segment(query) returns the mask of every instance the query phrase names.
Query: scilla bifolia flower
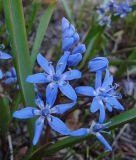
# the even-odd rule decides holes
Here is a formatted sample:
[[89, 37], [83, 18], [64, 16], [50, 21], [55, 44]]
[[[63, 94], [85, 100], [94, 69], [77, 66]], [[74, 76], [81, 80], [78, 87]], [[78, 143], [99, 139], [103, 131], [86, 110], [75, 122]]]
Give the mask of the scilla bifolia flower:
[[[53, 100], [51, 101], [55, 101], [58, 93], [58, 89], [67, 97], [74, 101], [77, 99], [77, 95], [76, 95], [75, 91], [69, 83], [70, 80], [78, 79], [81, 78], [81, 73], [80, 71], [75, 69], [73, 70], [65, 71], [67, 65], [67, 61], [69, 56], [69, 52], [65, 52], [63, 56], [61, 57], [56, 66], [56, 72], [55, 70], [51, 62], [50, 62], [40, 54], [38, 54], [37, 59], [38, 64], [43, 68], [44, 72], [45, 73], [39, 73], [32, 75], [28, 76], [26, 80], [27, 82], [34, 83], [49, 83], [46, 90], [46, 94], [47, 98], [48, 96]], [[51, 95], [53, 96], [50, 96]]]
[[101, 133], [108, 133], [108, 134], [110, 133], [103, 130], [107, 128], [108, 128], [111, 123], [111, 122], [103, 124], [97, 123], [93, 121], [90, 127], [91, 128], [81, 128], [77, 130], [71, 132], [70, 135], [73, 136], [83, 136], [91, 134], [95, 135], [96, 137], [105, 147], [107, 149], [110, 151], [112, 151], [112, 148], [106, 140]]
[[13, 113], [13, 117], [15, 118], [22, 119], [28, 119], [36, 117], [38, 117], [38, 118], [35, 123], [35, 132], [33, 140], [33, 145], [35, 145], [37, 144], [41, 134], [44, 126], [44, 122], [46, 121], [52, 129], [59, 133], [63, 135], [68, 135], [70, 134], [70, 130], [67, 127], [60, 119], [52, 115], [55, 114], [59, 114], [59, 115], [64, 113], [65, 112], [69, 109], [73, 107], [75, 103], [74, 102], [66, 104], [61, 104], [54, 106], [54, 104], [48, 95], [46, 102], [46, 105], [44, 105], [44, 103], [41, 99], [40, 97], [36, 98], [35, 102], [38, 107], [38, 109], [33, 107], [27, 107], [17, 111]]
[[70, 24], [70, 23], [67, 19], [63, 17], [62, 20], [62, 50], [65, 51], [69, 51], [70, 53], [68, 60], [68, 66], [75, 66], [79, 64], [79, 63], [82, 59], [82, 54], [85, 53], [86, 49], [85, 45], [79, 42], [80, 38], [78, 33], [77, 33], [75, 28], [74, 25]]
[[[100, 113], [99, 118], [99, 123], [103, 123], [105, 119], [105, 110], [107, 107], [108, 111], [112, 112], [112, 108], [114, 108], [120, 110], [124, 110], [124, 107], [118, 102], [120, 101], [116, 100], [121, 98], [121, 95], [116, 92], [116, 90], [118, 86], [117, 84], [113, 85], [113, 76], [111, 75], [110, 74], [108, 69], [106, 69], [105, 77], [103, 81], [102, 80], [102, 70], [105, 65], [104, 66], [104, 62], [103, 64], [97, 64], [99, 65], [95, 68], [99, 69], [99, 73], [98, 71], [95, 82], [95, 88], [94, 88], [87, 86], [81, 86], [76, 88], [76, 93], [84, 95], [94, 97], [92, 102], [90, 106], [90, 111], [93, 113], [99, 110]], [[101, 69], [98, 68], [100, 67]], [[99, 74], [100, 72], [100, 76]]]

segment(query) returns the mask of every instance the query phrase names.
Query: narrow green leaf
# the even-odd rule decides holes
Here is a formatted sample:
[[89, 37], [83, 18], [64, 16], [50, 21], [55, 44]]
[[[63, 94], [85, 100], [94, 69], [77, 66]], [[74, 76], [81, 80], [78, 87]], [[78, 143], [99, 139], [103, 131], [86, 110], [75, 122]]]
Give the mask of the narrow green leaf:
[[[27, 106], [33, 106], [34, 104], [34, 90], [32, 85], [28, 83], [26, 83], [26, 77], [31, 74], [32, 74], [30, 63], [30, 57], [28, 48], [28, 44], [26, 34], [25, 24], [24, 17], [23, 13], [22, 0], [3, 0], [4, 14], [6, 19], [6, 23], [7, 31], [11, 44], [12, 49], [12, 53], [15, 66], [17, 73], [17, 75], [21, 91], [24, 103]], [[30, 137], [32, 140], [33, 135], [33, 131], [34, 121], [30, 119], [28, 127], [29, 129]]]
[[42, 42], [46, 31], [52, 15], [55, 8], [55, 4], [53, 4], [49, 5], [49, 6], [42, 16], [38, 27], [35, 39], [32, 50], [31, 57], [31, 68], [33, 68], [36, 58], [37, 55], [41, 46], [41, 44]]
[[8, 97], [4, 96], [2, 97], [1, 95], [0, 100], [0, 135], [4, 136], [8, 130], [11, 120], [11, 116], [9, 104], [9, 100]]
[[110, 61], [110, 64], [113, 65], [124, 65], [122, 66], [126, 65], [130, 65], [128, 66], [132, 65], [136, 65], [136, 60], [122, 60], [116, 59], [118, 60], [114, 60]]
[[65, 13], [66, 11], [67, 16], [71, 22], [72, 23], [74, 24], [72, 13], [72, 12], [68, 4], [68, 1], [64, 0], [61, 0], [62, 3], [64, 7]]
[[33, 25], [37, 15], [38, 10], [39, 10], [41, 5], [40, 1], [34, 1], [30, 7], [30, 14], [29, 12], [27, 23], [26, 21], [27, 27], [27, 33], [31, 32], [32, 28]]
[[[61, 150], [62, 149], [69, 147], [82, 142], [82, 141], [87, 140], [93, 136], [91, 135], [87, 135], [89, 136], [79, 137], [69, 137], [59, 141], [54, 144], [44, 145], [40, 148], [39, 149], [34, 151], [28, 158], [28, 160], [33, 160], [33, 159], [37, 160], [42, 157], [45, 156], [52, 155]], [[121, 114], [116, 116], [113, 118], [112, 118], [111, 122], [112, 122], [108, 130], [115, 129], [113, 128], [119, 127], [119, 126], [129, 122], [132, 121], [136, 120], [136, 108], [134, 108], [130, 110], [122, 113]]]
[[20, 85], [23, 97], [26, 105], [32, 105], [34, 100], [34, 93], [32, 85], [28, 83], [25, 82], [26, 78], [30, 73], [31, 75], [30, 62], [30, 58], [29, 53], [27, 40], [26, 33], [24, 18], [22, 5], [22, 1], [21, 0], [15, 1], [17, 0], [3, 0], [4, 11], [6, 20], [7, 30], [10, 40], [12, 49], [12, 53], [16, 68], [17, 72], [18, 78]]
[[11, 109], [11, 113], [16, 112], [14, 111], [18, 110], [20, 102], [21, 102], [22, 96], [20, 92], [19, 91], [13, 100], [12, 106]]

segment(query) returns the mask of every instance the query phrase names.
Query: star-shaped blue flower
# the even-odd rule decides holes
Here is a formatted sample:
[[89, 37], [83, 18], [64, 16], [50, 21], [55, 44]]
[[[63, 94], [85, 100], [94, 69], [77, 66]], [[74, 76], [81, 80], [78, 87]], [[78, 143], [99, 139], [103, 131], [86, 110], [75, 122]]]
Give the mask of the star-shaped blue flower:
[[[3, 60], [11, 59], [12, 57], [12, 56], [2, 51], [0, 51], [0, 59]], [[3, 75], [2, 70], [0, 70], [0, 79], [2, 79]]]
[[112, 151], [112, 148], [107, 141], [103, 136], [101, 133], [109, 133], [103, 130], [109, 127], [109, 124], [111, 124], [111, 122], [103, 124], [97, 123], [93, 121], [90, 128], [81, 128], [77, 130], [73, 131], [71, 131], [70, 135], [73, 136], [85, 136], [89, 134], [92, 134], [96, 136], [96, 137], [105, 147], [107, 149], [110, 151]]
[[108, 111], [112, 112], [112, 108], [114, 108], [120, 110], [124, 110], [124, 108], [119, 102], [117, 99], [119, 99], [122, 97], [116, 92], [116, 88], [119, 86], [116, 84], [114, 86], [112, 85], [113, 81], [113, 76], [111, 76], [107, 68], [106, 70], [106, 74], [104, 79], [102, 83], [102, 80], [102, 73], [100, 72], [97, 73], [101, 75], [97, 77], [100, 77], [101, 77], [101, 79], [99, 79], [97, 78], [95, 84], [96, 84], [95, 89], [91, 87], [87, 86], [81, 86], [76, 88], [76, 92], [83, 95], [94, 97], [91, 105], [90, 106], [90, 111], [93, 113], [99, 110], [100, 112], [99, 119], [99, 123], [103, 123], [105, 119], [105, 110], [107, 107]]
[[67, 97], [74, 101], [77, 99], [77, 95], [76, 95], [75, 91], [69, 83], [70, 80], [72, 80], [76, 79], [81, 78], [81, 73], [80, 71], [75, 69], [64, 72], [66, 68], [67, 64], [67, 61], [69, 56], [69, 52], [65, 52], [63, 56], [61, 57], [56, 66], [56, 73], [54, 68], [52, 64], [53, 63], [48, 62], [46, 58], [45, 58], [40, 54], [38, 54], [37, 59], [38, 64], [42, 67], [45, 72], [43, 73], [39, 73], [32, 75], [28, 76], [26, 80], [27, 82], [34, 83], [49, 83], [46, 90], [46, 97], [50, 97], [54, 103], [54, 100], [55, 102], [58, 93], [58, 89]]
[[118, 16], [116, 15], [118, 15], [122, 18], [126, 17], [128, 14], [128, 13], [132, 11], [132, 9], [129, 5], [129, 1], [127, 0], [126, 1], [125, 3], [121, 2], [118, 8], [118, 11], [117, 9], [114, 15]]
[[68, 135], [70, 134], [70, 130], [68, 128], [65, 124], [64, 122], [63, 122], [58, 118], [52, 115], [55, 114], [62, 114], [74, 106], [75, 102], [65, 104], [61, 104], [54, 106], [54, 105], [49, 97], [47, 97], [46, 105], [44, 105], [44, 103], [39, 96], [38, 98], [36, 98], [35, 102], [38, 107], [38, 109], [33, 107], [27, 107], [17, 111], [13, 113], [13, 117], [21, 119], [27, 119], [36, 117], [40, 116], [39, 117], [35, 122], [35, 132], [33, 140], [33, 145], [35, 145], [37, 144], [41, 134], [44, 126], [44, 122], [47, 121], [50, 127], [57, 132], [63, 135]]
[[68, 60], [68, 66], [75, 66], [79, 64], [79, 63], [82, 59], [82, 54], [85, 53], [86, 49], [85, 45], [81, 43], [79, 43], [80, 38], [78, 33], [77, 33], [75, 28], [74, 25], [70, 24], [70, 23], [67, 19], [63, 17], [62, 20], [62, 50], [65, 51], [69, 51], [70, 53]]

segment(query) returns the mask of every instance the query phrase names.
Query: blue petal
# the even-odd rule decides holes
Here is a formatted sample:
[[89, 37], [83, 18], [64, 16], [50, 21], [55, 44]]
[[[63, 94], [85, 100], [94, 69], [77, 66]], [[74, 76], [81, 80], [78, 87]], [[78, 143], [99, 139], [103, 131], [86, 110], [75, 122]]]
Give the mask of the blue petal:
[[79, 64], [82, 59], [82, 57], [81, 53], [75, 53], [77, 54], [70, 55], [68, 59], [68, 66], [75, 66]]
[[106, 102], [110, 104], [110, 105], [116, 109], [120, 110], [124, 110], [124, 108], [119, 102], [116, 98], [112, 97], [108, 97], [106, 100]]
[[89, 129], [87, 128], [81, 128], [74, 131], [71, 131], [70, 135], [73, 136], [85, 136], [89, 134]]
[[81, 54], [85, 52], [86, 50], [86, 49], [85, 45], [80, 43], [80, 44], [77, 45], [72, 52], [72, 54], [81, 53]]
[[95, 90], [91, 87], [87, 86], [79, 86], [81, 87], [76, 87], [75, 90], [78, 94], [80, 94], [88, 96], [95, 96], [96, 94]]
[[38, 74], [29, 75], [26, 79], [27, 82], [32, 83], [46, 83], [50, 82], [48, 79], [46, 74], [44, 73], [36, 73]]
[[96, 135], [97, 139], [110, 151], [112, 151], [112, 148], [111, 147], [106, 140], [101, 134], [97, 132]]
[[80, 39], [79, 34], [77, 32], [73, 35], [74, 41], [74, 43], [77, 43]]
[[75, 41], [76, 40], [72, 37], [69, 38], [65, 37], [64, 39], [63, 37], [62, 44], [62, 50], [64, 51], [68, 51], [73, 45]]
[[65, 52], [63, 56], [61, 57], [56, 66], [56, 74], [62, 74], [64, 71], [67, 65], [67, 61], [70, 53], [69, 52]]
[[36, 120], [35, 125], [35, 129], [33, 141], [33, 145], [36, 145], [38, 142], [42, 132], [44, 125], [44, 117], [40, 117]]
[[0, 71], [0, 79], [2, 79], [3, 75], [1, 68]]
[[9, 85], [17, 82], [17, 78], [11, 78], [13, 77], [9, 78], [8, 78], [4, 80], [4, 83], [7, 85]]
[[11, 59], [12, 57], [12, 56], [2, 51], [0, 51], [0, 59]]
[[45, 72], [51, 75], [55, 74], [54, 73], [54, 69], [51, 63], [50, 64], [46, 58], [45, 58], [40, 54], [37, 55], [37, 60], [38, 64], [42, 67], [40, 68], [43, 68]]
[[94, 113], [100, 109], [100, 104], [97, 97], [94, 97], [91, 105], [89, 106], [91, 106], [90, 109], [91, 112]]
[[112, 113], [112, 106], [108, 103], [106, 103], [106, 107], [110, 113], [111, 111]]
[[69, 29], [70, 24], [68, 20], [64, 17], [62, 19], [62, 32], [64, 32], [68, 27]]
[[5, 74], [6, 77], [12, 77], [12, 75], [11, 71], [7, 71]]
[[50, 105], [50, 106], [54, 106], [53, 105], [55, 102], [57, 97], [58, 91], [58, 84], [57, 83], [53, 83], [53, 82], [49, 84], [46, 89], [46, 103]]
[[112, 85], [113, 81], [113, 77], [114, 76], [110, 75], [110, 73], [108, 69], [106, 69], [106, 72], [104, 80], [102, 86], [104, 88], [110, 87]]
[[100, 109], [99, 122], [100, 123], [102, 124], [104, 122], [105, 118], [106, 114], [105, 116], [105, 108], [101, 100], [100, 102]]
[[36, 105], [41, 109], [44, 109], [44, 101], [39, 97], [38, 96], [35, 100]]
[[34, 113], [37, 113], [37, 109], [32, 107], [27, 107], [25, 108], [24, 108], [13, 113], [13, 117], [16, 118], [22, 119], [26, 119], [35, 117], [36, 114]]
[[93, 59], [89, 62], [89, 66], [88, 66], [91, 72], [96, 72], [94, 71], [102, 70], [107, 68], [109, 63], [108, 59], [104, 57], [98, 57]]
[[66, 82], [67, 83], [65, 83], [61, 85], [59, 85], [59, 88], [64, 95], [74, 101], [76, 101], [77, 97], [76, 93], [75, 92], [75, 91], [70, 84]]
[[96, 73], [95, 86], [96, 89], [100, 87], [101, 87], [102, 79], [102, 70], [98, 70]]
[[67, 37], [72, 37], [75, 31], [74, 29], [70, 27], [71, 28], [67, 28], [63, 34], [63, 38], [65, 37], [69, 38]]
[[77, 102], [71, 102], [73, 103], [61, 104], [57, 105], [52, 108], [51, 109], [51, 113], [59, 114], [63, 114], [64, 113], [73, 107], [76, 103]]
[[49, 124], [52, 129], [63, 135], [69, 135], [70, 133], [70, 131], [64, 122], [62, 122], [59, 118], [49, 115], [51, 116], [47, 118]]
[[72, 70], [65, 72], [62, 76], [63, 80], [72, 80], [81, 78], [81, 72], [80, 71], [75, 69], [76, 70]]

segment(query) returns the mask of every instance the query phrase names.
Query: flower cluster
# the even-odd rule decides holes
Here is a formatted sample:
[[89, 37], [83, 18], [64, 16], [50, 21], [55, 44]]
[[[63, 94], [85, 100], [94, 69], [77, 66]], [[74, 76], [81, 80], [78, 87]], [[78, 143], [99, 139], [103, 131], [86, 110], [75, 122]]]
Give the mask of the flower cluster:
[[[113, 150], [101, 133], [107, 132], [103, 130], [110, 126], [111, 122], [107, 123], [104, 123], [105, 119], [105, 109], [107, 109], [111, 112], [113, 108], [120, 110], [124, 110], [123, 106], [116, 100], [122, 97], [116, 92], [117, 84], [113, 85], [113, 77], [110, 73], [108, 69], [108, 62], [107, 58], [99, 57], [94, 59], [89, 62], [89, 70], [92, 72], [96, 72], [95, 88], [88, 86], [79, 86], [74, 89], [70, 81], [78, 79], [82, 76], [80, 71], [76, 69], [69, 69], [70, 66], [77, 66], [82, 59], [82, 56], [86, 49], [84, 44], [80, 43], [79, 40], [80, 38], [73, 25], [64, 17], [62, 20], [62, 50], [64, 53], [57, 63], [55, 69], [52, 62], [50, 62], [44, 57], [40, 54], [37, 55], [37, 61], [40, 66], [43, 70], [43, 73], [38, 73], [30, 75], [26, 78], [26, 82], [33, 83], [36, 93], [36, 97], [35, 102], [38, 108], [28, 106], [13, 113], [13, 117], [21, 119], [26, 119], [31, 118], [38, 117], [35, 123], [35, 132], [33, 140], [33, 145], [37, 144], [41, 134], [44, 127], [44, 123], [46, 120], [46, 127], [48, 125], [54, 130], [63, 135], [72, 136], [84, 136], [90, 134], [95, 135], [109, 151]], [[90, 106], [90, 111], [93, 113], [100, 110], [100, 114], [98, 123], [92, 122], [90, 128], [81, 128], [73, 131], [69, 129], [65, 123], [61, 119], [56, 116], [64, 113], [70, 109], [76, 104], [77, 100], [77, 94], [83, 94], [81, 95], [92, 96], [93, 100]], [[37, 84], [46, 84], [45, 92], [45, 100], [42, 100], [42, 97], [38, 90]], [[66, 96], [72, 102], [64, 104], [56, 104], [61, 102], [60, 99], [62, 96]], [[103, 82], [102, 79], [103, 73], [105, 73], [105, 76]]]
[[[11, 59], [13, 57], [7, 53], [6, 53], [2, 51], [0, 51], [0, 59], [3, 60]], [[0, 71], [0, 79], [2, 79], [3, 75], [1, 68]]]
[[111, 25], [111, 17], [112, 15], [116, 16], [120, 16], [120, 18], [123, 18], [127, 16], [129, 12], [130, 13], [132, 11], [132, 7], [130, 7], [129, 2], [129, 0], [126, 0], [118, 2], [115, 0], [108, 0], [110, 1], [106, 1], [106, 3], [105, 3], [98, 8], [97, 12], [99, 16], [99, 25], [102, 26], [106, 26], [110, 27]]

